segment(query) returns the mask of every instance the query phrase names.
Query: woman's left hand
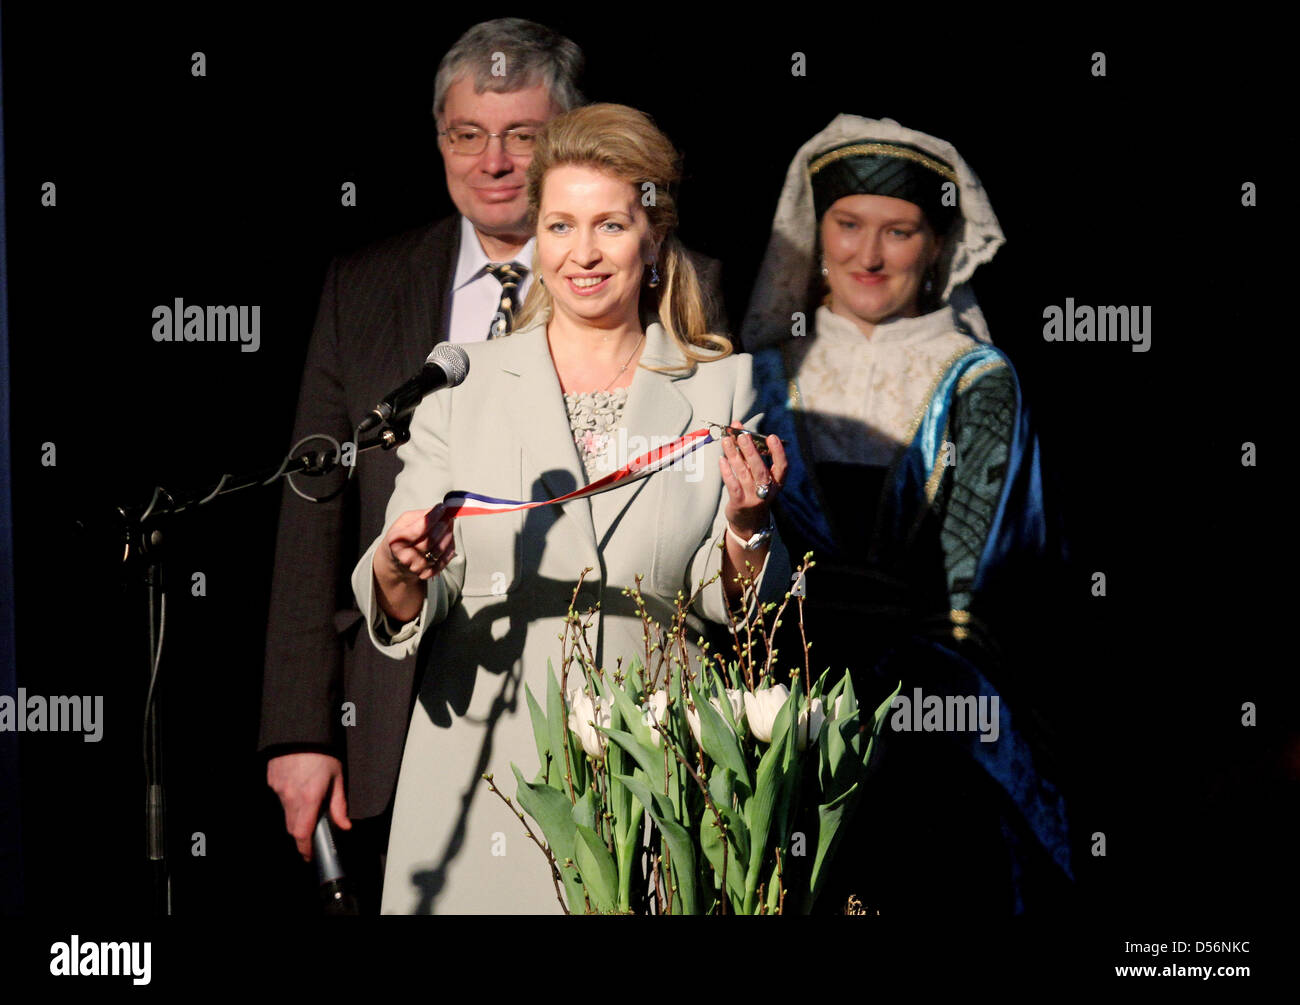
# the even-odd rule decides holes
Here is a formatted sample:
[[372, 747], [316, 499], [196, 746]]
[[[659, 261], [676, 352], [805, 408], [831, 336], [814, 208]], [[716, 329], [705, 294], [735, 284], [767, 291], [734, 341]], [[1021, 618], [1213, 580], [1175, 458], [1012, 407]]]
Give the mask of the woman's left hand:
[[[723, 455], [720, 459], [721, 474], [729, 496], [725, 516], [733, 532], [745, 540], [767, 527], [770, 521], [769, 505], [785, 480], [788, 466], [781, 439], [775, 435], [768, 435], [764, 441], [771, 455], [772, 465], [769, 469], [752, 441], [752, 435], [746, 432], [739, 436], [723, 436]], [[740, 423], [734, 421], [731, 428], [741, 429]], [[765, 487], [763, 496], [759, 492], [760, 487]]]

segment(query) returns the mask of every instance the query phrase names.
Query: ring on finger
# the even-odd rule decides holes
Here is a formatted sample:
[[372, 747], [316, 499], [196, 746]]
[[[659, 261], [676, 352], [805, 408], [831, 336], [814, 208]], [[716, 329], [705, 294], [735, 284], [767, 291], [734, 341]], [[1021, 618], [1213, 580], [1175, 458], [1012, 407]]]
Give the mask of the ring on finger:
[[434, 553], [431, 550], [424, 553], [424, 557], [428, 563], [435, 563], [436, 557]]
[[770, 492], [772, 483], [769, 481], [762, 484], [757, 485], [755, 490], [756, 494], [761, 501], [767, 498]]

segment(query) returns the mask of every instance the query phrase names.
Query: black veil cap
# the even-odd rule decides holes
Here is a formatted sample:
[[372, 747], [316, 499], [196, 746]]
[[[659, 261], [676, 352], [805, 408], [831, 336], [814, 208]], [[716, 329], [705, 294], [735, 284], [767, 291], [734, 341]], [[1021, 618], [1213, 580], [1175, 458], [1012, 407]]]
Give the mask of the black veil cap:
[[[741, 339], [748, 352], [791, 339], [793, 314], [815, 310], [821, 287], [818, 215], [811, 169], [816, 164], [819, 177], [828, 165], [854, 156], [843, 152], [855, 147], [864, 156], [890, 155], [934, 176], [925, 182], [958, 206], [923, 206], [932, 200], [916, 195], [925, 212], [956, 212], [955, 218], [946, 230], [934, 280], [938, 302], [952, 308], [959, 329], [984, 342], [990, 341], [988, 328], [969, 281], [980, 266], [992, 260], [1005, 239], [986, 190], [953, 144], [886, 118], [876, 119], [840, 113], [823, 129], [802, 144], [790, 162], [773, 217], [771, 233], [741, 330]], [[863, 191], [857, 180], [847, 189], [836, 193], [834, 198]], [[829, 199], [819, 207], [823, 211], [834, 199]], [[945, 189], [955, 176], [956, 183], [951, 190]], [[943, 221], [929, 221], [937, 230]]]
[[808, 166], [817, 220], [839, 199], [854, 194], [879, 195], [903, 199], [919, 206], [936, 235], [945, 235], [959, 212], [958, 177], [951, 164], [908, 144], [871, 140], [845, 144], [823, 152], [812, 158]]

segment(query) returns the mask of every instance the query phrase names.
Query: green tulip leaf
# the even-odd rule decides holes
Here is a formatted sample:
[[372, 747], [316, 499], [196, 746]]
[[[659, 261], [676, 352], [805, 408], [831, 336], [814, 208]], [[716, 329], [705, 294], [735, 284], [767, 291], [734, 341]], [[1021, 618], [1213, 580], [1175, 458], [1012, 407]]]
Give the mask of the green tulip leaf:
[[901, 689], [902, 684], [901, 679], [893, 692], [879, 705], [874, 714], [873, 721], [873, 727], [866, 739], [865, 748], [861, 753], [861, 762], [864, 768], [869, 768], [873, 750], [875, 738], [879, 736], [884, 722], [891, 708], [894, 699]]
[[622, 730], [602, 729], [607, 738], [617, 744], [632, 757], [647, 777], [655, 792], [661, 792], [665, 787], [665, 772], [663, 752], [654, 748], [647, 743], [642, 745], [631, 733]]
[[511, 764], [518, 784], [517, 801], [522, 809], [537, 822], [561, 872], [571, 910], [582, 903], [582, 889], [572, 870], [563, 867], [564, 859], [573, 859], [576, 827], [572, 814], [573, 808], [565, 794], [546, 784], [531, 784], [525, 781], [517, 766]]
[[595, 793], [588, 788], [571, 808], [571, 814], [576, 824], [593, 830], [597, 830], [597, 805], [595, 799]]
[[639, 694], [644, 691], [643, 672], [643, 667], [639, 657], [634, 657], [625, 673], [624, 688], [629, 694]]
[[[738, 814], [724, 807], [719, 807], [719, 811], [728, 829], [728, 852], [726, 866], [727, 892], [734, 907], [743, 905], [745, 890], [745, 876], [748, 860], [748, 835], [743, 821]], [[723, 845], [713, 813], [706, 810], [700, 824], [701, 848], [715, 875], [716, 882], [721, 883], [723, 864]]]
[[732, 709], [730, 700], [726, 693], [726, 683], [715, 666], [712, 670], [713, 686], [713, 693], [719, 700], [719, 704], [723, 711], [723, 717], [734, 733], [739, 738], [742, 734], [742, 720], [738, 721]]
[[825, 753], [824, 762], [829, 771], [822, 777], [822, 796], [829, 802], [849, 788], [858, 778], [860, 763], [856, 755], [850, 756], [849, 738], [857, 734], [859, 726], [855, 715], [827, 723], [823, 738]]
[[534, 785], [526, 782], [516, 765], [512, 765], [518, 784], [517, 799], [522, 809], [540, 825], [547, 842], [558, 861], [573, 857], [573, 835], [576, 824], [573, 815], [574, 808], [565, 795], [547, 785]]
[[553, 767], [549, 782], [552, 787], [567, 793], [566, 770], [569, 766], [565, 762], [565, 752], [569, 743], [568, 717], [558, 680], [548, 659], [547, 720], [549, 746], [552, 756]]
[[614, 687], [612, 691], [615, 704], [622, 716], [623, 728], [633, 736], [638, 743], [651, 750], [657, 750], [653, 742], [649, 728], [644, 724], [642, 711], [627, 691], [622, 688]]
[[[835, 704], [845, 692], [846, 685], [848, 681], [849, 674], [845, 673], [824, 697], [826, 714], [828, 718], [835, 713]], [[845, 699], [841, 704], [839, 718], [846, 718], [852, 713], [848, 707], [853, 699]]]
[[783, 871], [774, 864], [766, 889], [767, 896], [766, 900], [767, 912], [772, 915], [777, 911], [780, 901], [780, 889]]
[[842, 680], [843, 688], [843, 692], [845, 699], [841, 711], [843, 716], [846, 717], [858, 711], [859, 706], [854, 687], [851, 673], [846, 672]]
[[665, 797], [658, 793], [652, 793], [643, 780], [627, 776], [619, 776], [616, 780], [630, 789], [649, 813], [662, 833], [672, 859], [673, 871], [677, 879], [680, 914], [695, 914], [699, 912], [699, 903], [696, 887], [696, 864], [693, 841], [685, 828], [673, 818]]
[[829, 872], [829, 865], [840, 842], [841, 826], [852, 813], [858, 800], [859, 784], [855, 781], [847, 790], [830, 802], [819, 806], [819, 830], [816, 850], [809, 885], [804, 904], [805, 914], [811, 911]]
[[615, 909], [617, 898], [618, 882], [615, 862], [604, 843], [594, 831], [582, 825], [576, 825], [575, 860], [592, 906], [600, 913], [609, 913]]
[[[755, 910], [754, 899], [765, 854], [774, 810], [784, 782], [785, 747], [790, 739], [789, 719], [786, 715], [785, 729], [779, 732], [774, 725], [773, 742], [760, 761], [753, 795], [747, 803], [745, 820], [751, 844], [746, 879], [744, 908], [746, 914]], [[790, 706], [788, 701], [777, 719], [777, 726]]]
[[[546, 717], [530, 688], [525, 684], [526, 693], [535, 744], [537, 750], [539, 761], [538, 777], [540, 778], [547, 773], [549, 744], [549, 729]], [[547, 785], [554, 774], [552, 770], [547, 778]]]
[[692, 685], [691, 692], [700, 721], [700, 742], [705, 754], [718, 765], [727, 769], [745, 786], [749, 787], [748, 767], [735, 734], [712, 704], [706, 700], [699, 689]]
[[730, 808], [732, 804], [733, 790], [733, 774], [720, 766], [715, 766], [708, 779], [708, 788], [710, 797], [718, 806]]

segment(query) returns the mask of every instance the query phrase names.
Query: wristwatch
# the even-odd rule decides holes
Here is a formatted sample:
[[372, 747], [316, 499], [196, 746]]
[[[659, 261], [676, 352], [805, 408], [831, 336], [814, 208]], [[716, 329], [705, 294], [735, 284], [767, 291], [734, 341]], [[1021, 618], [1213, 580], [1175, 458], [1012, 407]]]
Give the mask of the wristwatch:
[[727, 534], [746, 551], [754, 551], [761, 547], [767, 542], [774, 532], [774, 525], [769, 515], [769, 521], [767, 526], [760, 530], [747, 540], [742, 538], [731, 529], [729, 523], [727, 527]]

